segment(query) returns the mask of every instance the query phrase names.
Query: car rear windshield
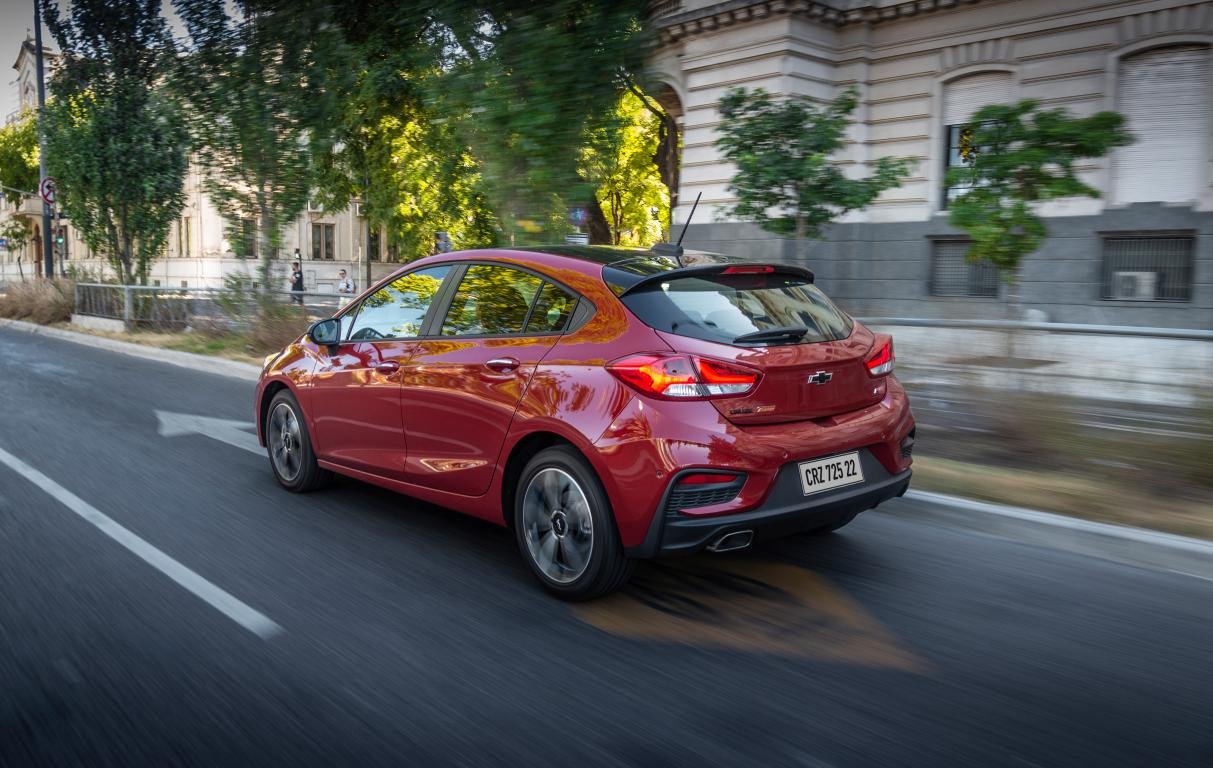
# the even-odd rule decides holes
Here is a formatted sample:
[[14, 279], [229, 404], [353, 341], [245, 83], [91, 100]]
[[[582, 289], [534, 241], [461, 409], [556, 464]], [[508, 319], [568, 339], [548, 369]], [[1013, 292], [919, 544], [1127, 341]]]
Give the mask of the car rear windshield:
[[[806, 343], [840, 340], [850, 336], [853, 321], [802, 275], [776, 272], [767, 274], [720, 274], [678, 277], [644, 286], [621, 297], [624, 304], [642, 321], [656, 330], [699, 339], [740, 345]], [[795, 338], [769, 339], [759, 342], [739, 340], [742, 336], [780, 328], [797, 329], [793, 337], [805, 328], [803, 335]]]

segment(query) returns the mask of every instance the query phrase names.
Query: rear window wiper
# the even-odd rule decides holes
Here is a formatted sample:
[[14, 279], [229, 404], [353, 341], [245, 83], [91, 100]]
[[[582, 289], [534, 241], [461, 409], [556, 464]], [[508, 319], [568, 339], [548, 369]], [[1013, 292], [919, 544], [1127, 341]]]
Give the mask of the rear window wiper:
[[781, 326], [744, 334], [734, 338], [732, 343], [759, 342], [785, 340], [797, 341], [805, 336], [811, 330], [804, 326]]

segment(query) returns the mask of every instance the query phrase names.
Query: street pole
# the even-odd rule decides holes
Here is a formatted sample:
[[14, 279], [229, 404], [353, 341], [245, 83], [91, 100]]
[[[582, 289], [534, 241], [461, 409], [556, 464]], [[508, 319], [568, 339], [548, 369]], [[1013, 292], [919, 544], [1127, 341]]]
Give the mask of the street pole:
[[[34, 0], [34, 12], [35, 48], [38, 110], [39, 120], [44, 113], [45, 99], [44, 70], [40, 0]], [[52, 222], [50, 205], [43, 199], [42, 204], [42, 231], [45, 275], [49, 278], [55, 278], [54, 268]], [[47, 178], [45, 141], [41, 124], [39, 127], [40, 182]], [[40, 183], [40, 193], [42, 188]]]

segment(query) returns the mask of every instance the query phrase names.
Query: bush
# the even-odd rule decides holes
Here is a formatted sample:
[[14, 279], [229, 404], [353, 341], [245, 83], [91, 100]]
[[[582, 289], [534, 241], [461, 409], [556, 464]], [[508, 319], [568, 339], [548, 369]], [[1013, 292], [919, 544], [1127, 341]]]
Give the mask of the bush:
[[75, 298], [74, 282], [67, 280], [48, 280], [36, 279], [28, 281], [9, 283], [4, 293], [0, 294], [0, 317], [26, 320], [43, 325], [69, 321], [74, 310]]

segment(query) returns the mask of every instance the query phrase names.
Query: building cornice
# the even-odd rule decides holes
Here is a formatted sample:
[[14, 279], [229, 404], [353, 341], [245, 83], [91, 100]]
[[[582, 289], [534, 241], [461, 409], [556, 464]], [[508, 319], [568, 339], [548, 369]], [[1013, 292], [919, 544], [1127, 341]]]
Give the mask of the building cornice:
[[977, 3], [982, 0], [907, 0], [886, 4], [872, 2], [850, 3], [846, 8], [827, 0], [727, 0], [713, 5], [680, 13], [656, 16], [653, 21], [660, 33], [662, 42], [667, 43], [742, 23], [784, 15], [795, 15], [829, 26], [872, 25]]

